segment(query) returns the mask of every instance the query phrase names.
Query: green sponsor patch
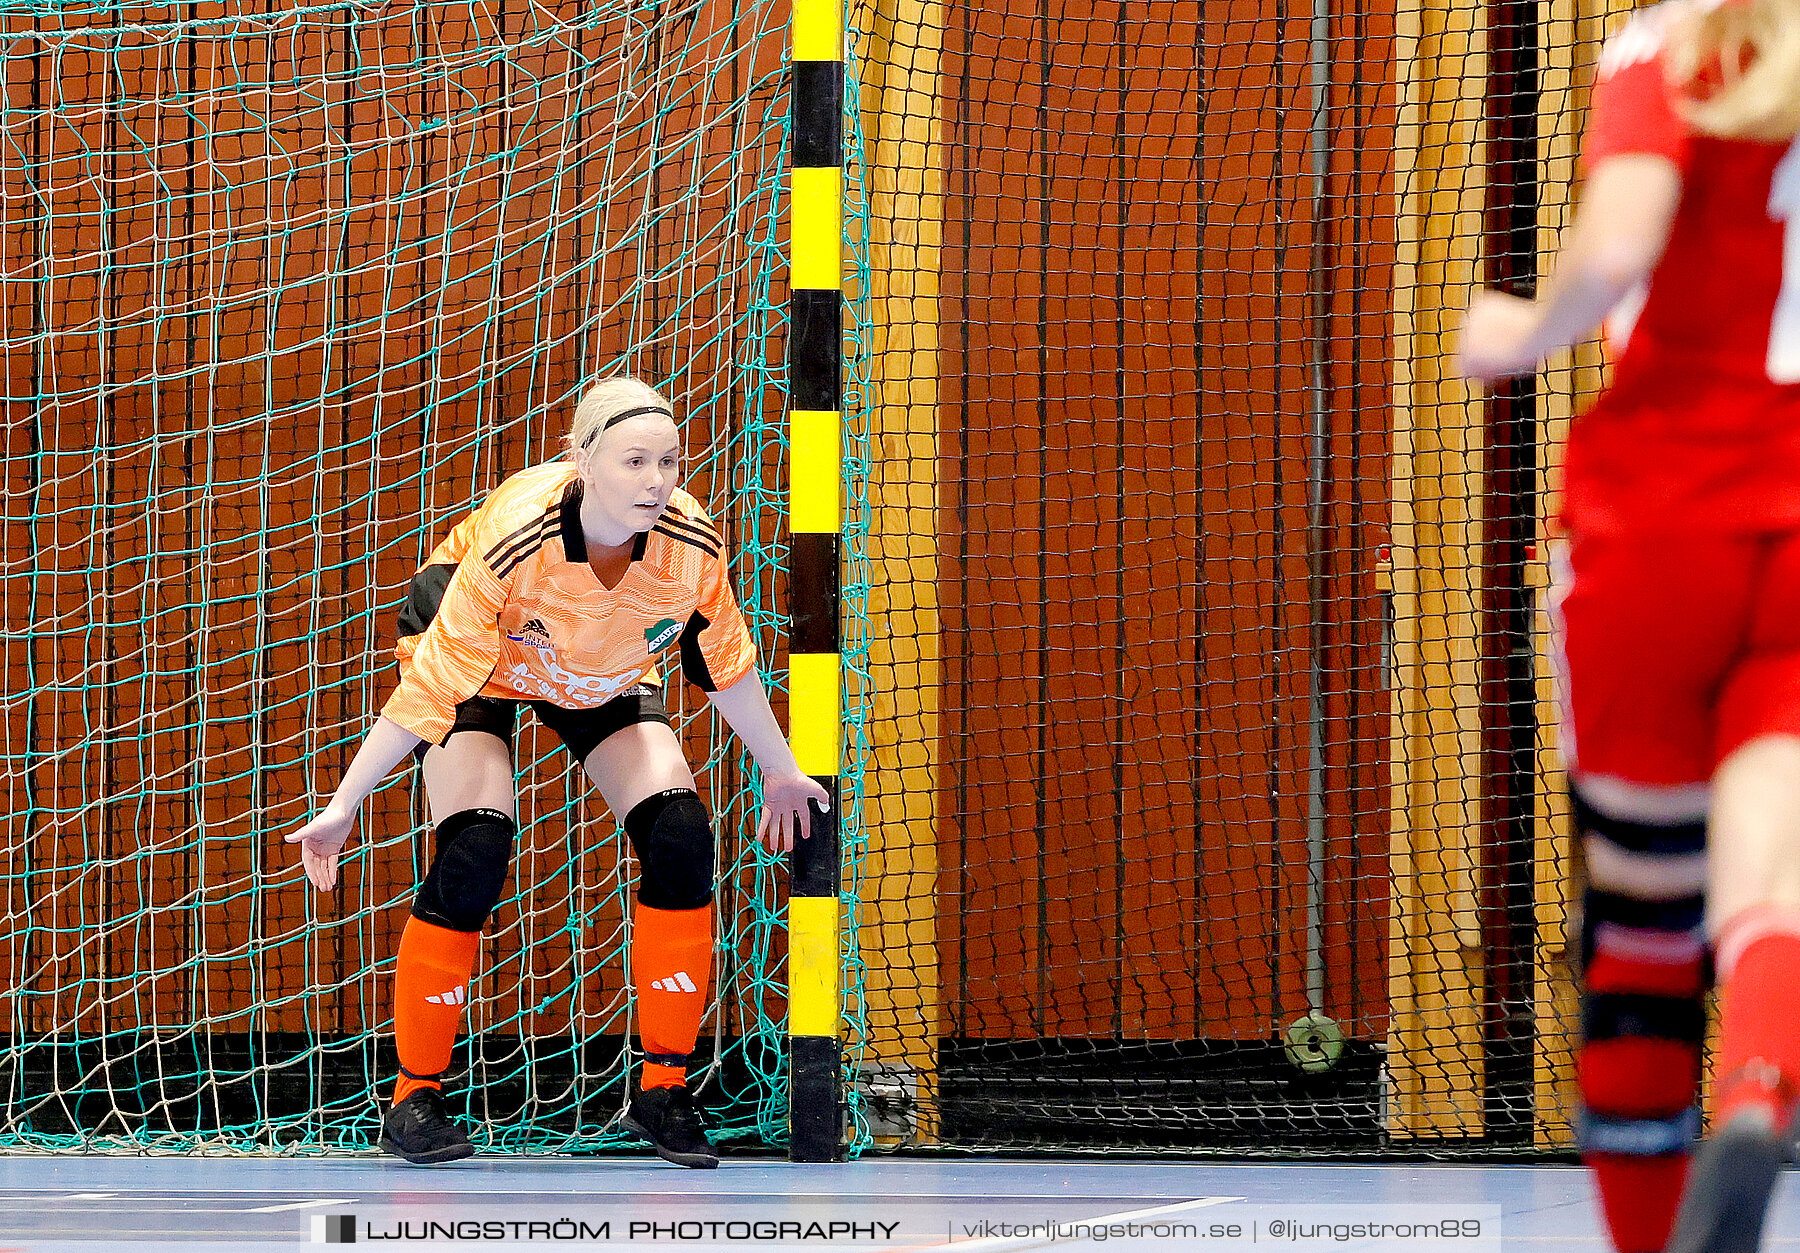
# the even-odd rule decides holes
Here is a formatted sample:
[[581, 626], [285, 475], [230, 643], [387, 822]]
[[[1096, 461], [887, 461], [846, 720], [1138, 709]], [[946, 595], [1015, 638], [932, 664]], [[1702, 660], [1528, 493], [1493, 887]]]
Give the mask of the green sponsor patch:
[[653, 653], [664, 649], [677, 638], [681, 630], [680, 624], [672, 619], [665, 619], [644, 631], [648, 648]]

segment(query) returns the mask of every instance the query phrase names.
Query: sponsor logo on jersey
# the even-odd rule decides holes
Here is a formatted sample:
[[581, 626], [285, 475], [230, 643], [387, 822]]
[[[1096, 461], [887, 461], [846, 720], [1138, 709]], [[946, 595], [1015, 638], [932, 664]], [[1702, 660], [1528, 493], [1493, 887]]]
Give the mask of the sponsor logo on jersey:
[[699, 990], [685, 970], [674, 974], [664, 979], [653, 981], [651, 987], [656, 990], [673, 993], [693, 993]]
[[435, 995], [427, 995], [424, 999], [430, 1003], [449, 1006], [459, 1006], [466, 1003], [466, 995], [464, 986], [459, 986], [443, 993]]
[[536, 673], [524, 662], [514, 662], [509, 670], [512, 686], [519, 695], [540, 698], [567, 704], [569, 698], [594, 698], [591, 703], [596, 704], [615, 695], [637, 681], [643, 674], [642, 669], [632, 669], [615, 676], [583, 676], [561, 667], [547, 649], [538, 660], [548, 676]]
[[548, 627], [539, 618], [533, 618], [526, 621], [517, 633], [508, 633], [508, 639], [544, 650], [553, 648]]
[[665, 619], [644, 631], [649, 652], [655, 653], [665, 648], [678, 637], [682, 629], [680, 623], [673, 619]]

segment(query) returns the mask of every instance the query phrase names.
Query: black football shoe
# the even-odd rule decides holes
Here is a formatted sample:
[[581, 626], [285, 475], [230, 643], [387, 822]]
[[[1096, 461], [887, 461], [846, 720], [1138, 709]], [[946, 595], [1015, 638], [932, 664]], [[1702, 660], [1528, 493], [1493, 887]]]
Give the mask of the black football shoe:
[[712, 1169], [718, 1166], [720, 1158], [705, 1134], [704, 1122], [685, 1085], [637, 1091], [623, 1120], [625, 1126], [652, 1144], [659, 1156], [674, 1164], [697, 1169]]
[[1701, 1145], [1692, 1165], [1668, 1253], [1754, 1253], [1759, 1248], [1766, 1210], [1787, 1150], [1786, 1137], [1777, 1130], [1772, 1112], [1761, 1105], [1748, 1105]]
[[471, 1156], [475, 1150], [466, 1134], [446, 1116], [443, 1092], [439, 1089], [426, 1087], [418, 1090], [386, 1111], [378, 1143], [380, 1148], [415, 1164], [435, 1164], [457, 1160]]

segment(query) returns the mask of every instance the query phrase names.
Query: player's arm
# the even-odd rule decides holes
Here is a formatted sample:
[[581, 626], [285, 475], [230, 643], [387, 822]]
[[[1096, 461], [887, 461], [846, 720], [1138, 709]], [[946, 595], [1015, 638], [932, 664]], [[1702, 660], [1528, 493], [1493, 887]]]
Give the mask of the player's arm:
[[1586, 339], [1630, 291], [1648, 281], [1666, 246], [1681, 197], [1684, 170], [1690, 155], [1690, 129], [1671, 95], [1661, 54], [1665, 28], [1640, 17], [1613, 38], [1602, 52], [1581, 159], [1588, 175], [1578, 208], [1537, 300], [1523, 300], [1491, 291], [1475, 295], [1463, 321], [1458, 365], [1465, 376], [1486, 382], [1532, 371], [1551, 353]]
[[320, 890], [328, 890], [336, 886], [338, 854], [352, 831], [360, 804], [399, 762], [421, 742], [420, 737], [382, 715], [368, 733], [330, 801], [312, 821], [286, 837], [286, 842], [299, 843], [302, 863], [309, 880]]
[[1624, 296], [1648, 280], [1665, 248], [1681, 197], [1682, 172], [1667, 156], [1630, 153], [1605, 160], [1590, 175], [1573, 223], [1554, 262], [1551, 278], [1537, 300], [1526, 300], [1490, 290], [1475, 295], [1464, 318], [1458, 364], [1464, 376], [1486, 382], [1533, 371], [1549, 354], [1589, 338]]
[[830, 795], [818, 782], [802, 772], [772, 711], [764, 684], [756, 666], [756, 651], [729, 584], [723, 550], [707, 561], [698, 607], [681, 638], [682, 666], [690, 681], [700, 686], [755, 759], [764, 780], [764, 803], [757, 834], [769, 848], [783, 853], [792, 849], [795, 838], [810, 835], [809, 800], [827, 809]]
[[509, 592], [506, 584], [476, 551], [461, 561], [401, 680], [324, 809], [308, 824], [286, 837], [287, 842], [301, 844], [301, 860], [309, 879], [322, 891], [336, 886], [339, 852], [353, 830], [359, 806], [394, 766], [421, 742], [441, 743], [454, 721], [456, 705], [479, 692], [499, 662], [499, 618]]

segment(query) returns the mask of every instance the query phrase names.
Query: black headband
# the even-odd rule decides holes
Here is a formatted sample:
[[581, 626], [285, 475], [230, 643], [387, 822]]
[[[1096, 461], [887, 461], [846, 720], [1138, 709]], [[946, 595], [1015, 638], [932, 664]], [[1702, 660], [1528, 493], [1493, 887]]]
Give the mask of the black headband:
[[584, 443], [583, 447], [589, 447], [607, 430], [620, 423], [635, 417], [654, 415], [668, 417], [673, 421], [675, 416], [670, 409], [660, 406], [644, 406], [625, 411], [611, 418]]

